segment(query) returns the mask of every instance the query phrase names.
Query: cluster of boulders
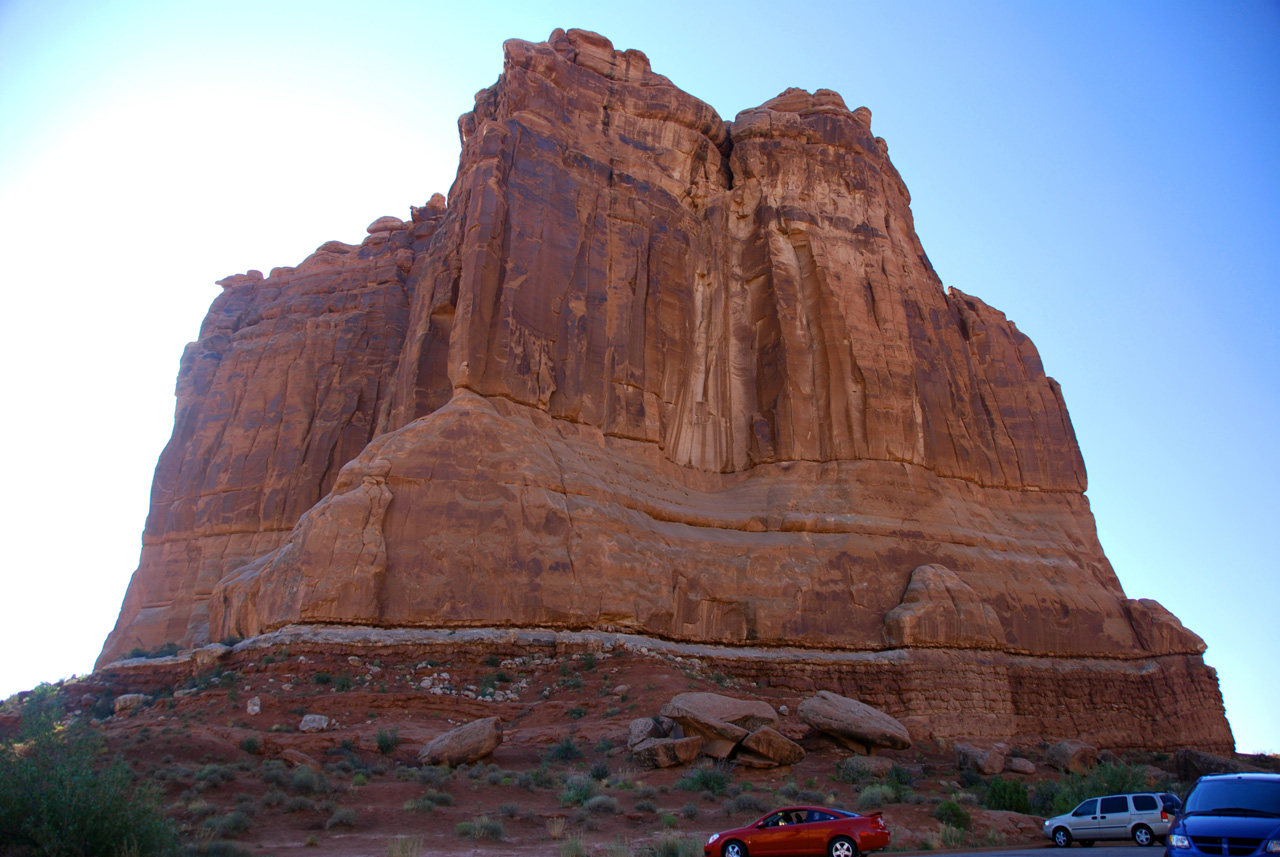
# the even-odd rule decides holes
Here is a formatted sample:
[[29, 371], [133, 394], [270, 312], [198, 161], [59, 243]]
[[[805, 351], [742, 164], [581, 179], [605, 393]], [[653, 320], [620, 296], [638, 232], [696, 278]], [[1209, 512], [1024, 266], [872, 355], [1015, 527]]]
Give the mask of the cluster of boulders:
[[[717, 759], [731, 759], [746, 767], [765, 768], [795, 764], [805, 757], [804, 749], [779, 731], [779, 713], [765, 701], [740, 699], [712, 693], [683, 693], [663, 706], [658, 716], [633, 720], [627, 742], [637, 764], [653, 767], [667, 767], [689, 763], [701, 755]], [[891, 717], [860, 702], [822, 690], [816, 696], [802, 701], [797, 713], [810, 729], [828, 736], [846, 748], [868, 755], [878, 748], [905, 748], [912, 745], [905, 727]]]
[[954, 746], [956, 766], [960, 771], [971, 770], [987, 776], [997, 775], [1007, 771], [1024, 775], [1035, 773], [1035, 764], [1025, 758], [1013, 755], [1010, 746], [1004, 743], [997, 742], [987, 749], [967, 743], [958, 743]]

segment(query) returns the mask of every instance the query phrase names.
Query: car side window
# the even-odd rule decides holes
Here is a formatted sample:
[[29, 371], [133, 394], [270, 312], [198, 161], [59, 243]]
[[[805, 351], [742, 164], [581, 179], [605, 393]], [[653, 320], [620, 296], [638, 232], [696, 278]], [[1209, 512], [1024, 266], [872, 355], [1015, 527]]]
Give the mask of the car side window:
[[1146, 812], [1155, 811], [1157, 808], [1157, 801], [1153, 795], [1132, 795], [1133, 807], [1135, 811]]
[[1113, 814], [1124, 813], [1129, 811], [1128, 799], [1124, 796], [1113, 796], [1101, 798], [1101, 806], [1100, 810], [1101, 814]]
[[810, 810], [808, 814], [808, 822], [818, 822], [834, 820], [835, 816], [831, 814], [824, 812]]
[[1092, 799], [1080, 804], [1072, 814], [1073, 817], [1078, 817], [1091, 816], [1097, 814], [1097, 807], [1098, 803], [1097, 799]]
[[782, 821], [782, 813], [778, 812], [768, 817], [763, 821], [761, 826], [768, 827], [778, 826]]

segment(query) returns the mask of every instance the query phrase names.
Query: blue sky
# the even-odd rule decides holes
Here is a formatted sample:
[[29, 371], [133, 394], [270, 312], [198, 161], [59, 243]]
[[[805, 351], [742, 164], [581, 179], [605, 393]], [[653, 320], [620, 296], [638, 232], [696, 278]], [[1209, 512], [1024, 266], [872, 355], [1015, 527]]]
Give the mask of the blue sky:
[[648, 54], [655, 69], [729, 118], [791, 86], [836, 89], [852, 107], [866, 104], [911, 192], [918, 231], [940, 278], [1006, 312], [1037, 343], [1048, 372], [1061, 382], [1085, 457], [1101, 540], [1129, 596], [1156, 598], [1206, 639], [1240, 749], [1280, 751], [1276, 531], [1279, 278], [1273, 251], [1280, 224], [1280, 5], [1258, 0], [1224, 3], [645, 3], [612, 10], [599, 3], [169, 3], [0, 1], [0, 218], [9, 327], [2, 348], [9, 478], [4, 529], [8, 545], [0, 619], [0, 696], [89, 668], [114, 620], [137, 557], [152, 469], [172, 426], [174, 380], [183, 344], [194, 338], [220, 276], [297, 263], [327, 239], [359, 240], [367, 223], [448, 190], [457, 164], [456, 119], [499, 74], [504, 38], [545, 39], [554, 27], [586, 27]]

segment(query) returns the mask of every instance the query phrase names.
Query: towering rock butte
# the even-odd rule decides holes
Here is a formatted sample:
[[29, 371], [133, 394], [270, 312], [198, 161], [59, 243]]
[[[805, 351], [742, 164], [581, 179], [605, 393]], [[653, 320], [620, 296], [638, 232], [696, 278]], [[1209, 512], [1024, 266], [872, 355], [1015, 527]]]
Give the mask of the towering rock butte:
[[506, 42], [504, 73], [459, 121], [463, 155], [447, 205], [438, 195], [407, 222], [384, 216], [359, 246], [328, 242], [298, 267], [230, 277], [180, 366], [176, 427], [157, 469], [142, 556], [100, 664], [135, 647], [253, 635], [291, 624], [326, 623], [405, 627], [493, 626], [615, 630], [744, 649], [785, 647], [813, 653], [809, 674], [893, 712], [919, 735], [1085, 736], [1110, 746], [1232, 748], [1214, 671], [1202, 663], [1203, 642], [1154, 601], [1127, 599], [1099, 544], [1086, 497], [1085, 469], [1058, 384], [1046, 376], [1034, 345], [996, 309], [939, 282], [914, 231], [908, 192], [863, 108], [850, 112], [836, 92], [790, 90], [730, 122], [650, 69], [646, 56], [588, 32], [556, 30], [547, 43]]

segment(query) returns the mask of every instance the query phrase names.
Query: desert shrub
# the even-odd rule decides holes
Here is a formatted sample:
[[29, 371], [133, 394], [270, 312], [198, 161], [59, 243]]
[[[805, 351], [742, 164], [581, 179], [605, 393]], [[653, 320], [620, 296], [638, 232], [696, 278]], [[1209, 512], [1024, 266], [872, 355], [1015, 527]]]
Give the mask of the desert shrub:
[[703, 849], [700, 843], [693, 838], [665, 835], [660, 838], [651, 842], [642, 844], [635, 853], [637, 857], [701, 857]]
[[933, 817], [946, 825], [965, 831], [969, 830], [971, 826], [971, 816], [965, 808], [955, 801], [943, 801], [932, 813]]
[[589, 771], [589, 776], [595, 780], [602, 781], [608, 778], [610, 773], [607, 765], [602, 762], [596, 762], [591, 767]]
[[357, 815], [354, 809], [347, 807], [343, 807], [335, 810], [325, 824], [325, 829], [332, 829], [340, 827], [345, 828], [351, 828], [355, 827]]
[[588, 853], [587, 849], [580, 837], [573, 836], [561, 843], [559, 851], [561, 857], [585, 857]]
[[284, 763], [278, 760], [269, 760], [263, 763], [259, 773], [259, 778], [268, 785], [283, 786], [287, 784], [289, 780], [288, 773]]
[[860, 785], [872, 779], [873, 775], [863, 759], [855, 756], [842, 760], [836, 764], [836, 776], [838, 780], [853, 785]]
[[599, 814], [616, 814], [620, 808], [617, 799], [608, 795], [595, 795], [587, 800], [582, 804], [583, 808], [588, 811]]
[[328, 784], [324, 777], [320, 775], [310, 767], [300, 766], [293, 771], [289, 781], [291, 790], [300, 795], [309, 795], [323, 792], [328, 790]]
[[731, 798], [724, 803], [724, 811], [726, 815], [731, 815], [749, 812], [762, 813], [769, 808], [765, 802], [754, 794], [744, 793]]
[[1006, 780], [997, 776], [988, 784], [984, 804], [988, 808], [994, 810], [1002, 810], [1028, 814], [1032, 811], [1030, 801], [1025, 786], [1020, 782], [1012, 780]]
[[859, 810], [871, 809], [882, 806], [894, 798], [894, 792], [891, 786], [885, 785], [872, 785], [867, 787], [859, 794], [856, 805]]
[[640, 799], [635, 802], [633, 806], [636, 812], [655, 813], [657, 810], [657, 806], [652, 800], [644, 799]]
[[777, 793], [779, 796], [788, 800], [794, 800], [798, 796], [800, 789], [795, 783], [789, 781], [779, 788]]
[[665, 829], [675, 829], [678, 825], [678, 819], [676, 815], [672, 813], [666, 813], [662, 815], [661, 820]]
[[248, 753], [256, 755], [261, 751], [261, 741], [255, 736], [248, 736], [239, 742], [240, 749]]
[[396, 836], [389, 839], [387, 843], [387, 857], [420, 857], [423, 846], [423, 837]]
[[334, 682], [334, 687], [337, 691], [342, 692], [348, 691], [352, 688], [353, 682], [350, 676], [342, 673]]
[[494, 820], [482, 815], [468, 822], [461, 822], [454, 827], [457, 835], [463, 838], [470, 838], [476, 840], [502, 840], [506, 832], [501, 822]]
[[963, 846], [966, 838], [966, 830], [944, 823], [941, 830], [941, 839], [943, 847], [951, 849], [959, 848]]
[[553, 816], [547, 819], [545, 826], [549, 839], [558, 840], [563, 837], [567, 819], [563, 816]]
[[298, 795], [290, 798], [284, 803], [284, 811], [293, 813], [314, 811], [316, 807], [313, 801], [306, 797]]
[[1144, 767], [1121, 763], [1099, 765], [1087, 774], [1067, 774], [1058, 781], [1058, 789], [1053, 798], [1053, 803], [1046, 815], [1055, 815], [1069, 812], [1083, 800], [1097, 795], [1118, 794], [1147, 790], [1147, 775]]
[[329, 684], [332, 680], [331, 676], [327, 673], [319, 672], [312, 675], [312, 682], [316, 684], [323, 685]]
[[520, 809], [518, 805], [514, 803], [504, 803], [499, 806], [499, 812], [503, 817], [514, 819], [518, 817], [520, 812]]
[[579, 775], [567, 778], [563, 789], [559, 795], [560, 804], [567, 805], [581, 806], [597, 795], [597, 782], [588, 777]]
[[570, 718], [575, 720], [584, 717], [587, 713], [586, 709], [580, 706], [576, 706], [569, 709], [567, 713]]
[[650, 785], [644, 784], [639, 787], [636, 791], [636, 798], [651, 799], [657, 795], [658, 793], [657, 789]]
[[727, 765], [717, 764], [697, 768], [691, 771], [675, 783], [675, 788], [685, 791], [704, 792], [709, 792], [716, 796], [721, 796], [727, 791], [730, 781], [730, 769]]
[[441, 765], [433, 767], [430, 766], [421, 768], [417, 771], [416, 778], [419, 784], [430, 786], [438, 786], [452, 777], [453, 773], [447, 765]]
[[285, 802], [286, 798], [285, 793], [277, 788], [272, 787], [265, 792], [261, 799], [262, 805], [272, 808], [280, 806]]
[[614, 744], [612, 740], [607, 737], [602, 737], [592, 750], [596, 753], [602, 754], [607, 753], [614, 748]]
[[399, 744], [401, 740], [396, 729], [387, 730], [385, 729], [379, 729], [376, 736], [376, 744], [379, 752], [385, 755], [389, 754], [394, 751]]
[[127, 849], [135, 855], [161, 854], [173, 849], [177, 841], [174, 825], [162, 814], [158, 792], [151, 786], [137, 783], [127, 764], [119, 758], [105, 764], [99, 757], [105, 745], [85, 727], [74, 726], [58, 731], [53, 728], [61, 705], [59, 690], [35, 689], [24, 704], [21, 753], [11, 742], [0, 743], [0, 841], [19, 853], [26, 851], [47, 855], [118, 854]]
[[584, 754], [577, 745], [572, 736], [567, 736], [562, 740], [552, 745], [543, 760], [547, 762], [557, 762], [566, 763], [576, 761], [582, 758]]
[[1035, 784], [1029, 796], [1030, 803], [1035, 813], [1042, 816], [1049, 817], [1057, 814], [1054, 810], [1057, 796], [1060, 790], [1058, 782], [1053, 780], [1043, 780]]
[[212, 831], [219, 836], [227, 836], [247, 832], [252, 824], [249, 815], [241, 810], [237, 809], [216, 818], [211, 817], [204, 822], [204, 827]]
[[455, 803], [453, 796], [447, 792], [432, 791], [406, 802], [403, 807], [405, 811], [431, 812], [438, 806], [451, 806]]
[[213, 787], [218, 787], [223, 784], [233, 782], [236, 776], [234, 769], [230, 767], [211, 763], [205, 765], [195, 772], [194, 779], [199, 782], [204, 782]]
[[[802, 803], [815, 804], [820, 804], [824, 802], [826, 797], [822, 792], [812, 789], [801, 789], [797, 795], [797, 801]], [[890, 786], [890, 792], [892, 796], [892, 789]]]
[[696, 803], [692, 802], [687, 802], [681, 809], [680, 814], [687, 820], [696, 820], [700, 815], [700, 810]]

